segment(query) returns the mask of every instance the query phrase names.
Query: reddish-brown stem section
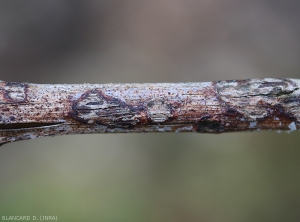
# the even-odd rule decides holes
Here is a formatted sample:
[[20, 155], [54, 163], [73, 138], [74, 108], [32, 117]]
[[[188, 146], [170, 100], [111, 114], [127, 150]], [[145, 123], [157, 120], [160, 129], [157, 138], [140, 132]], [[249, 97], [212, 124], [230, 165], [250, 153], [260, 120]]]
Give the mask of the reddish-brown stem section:
[[106, 84], [52, 85], [8, 82], [0, 81], [0, 144], [39, 137], [48, 136], [81, 133], [110, 133], [133, 132], [186, 132], [217, 133], [237, 131], [247, 131], [271, 129], [276, 130], [295, 130], [299, 128], [300, 112], [299, 106], [300, 102], [300, 80], [294, 79], [257, 79], [190, 83], [126, 84]]

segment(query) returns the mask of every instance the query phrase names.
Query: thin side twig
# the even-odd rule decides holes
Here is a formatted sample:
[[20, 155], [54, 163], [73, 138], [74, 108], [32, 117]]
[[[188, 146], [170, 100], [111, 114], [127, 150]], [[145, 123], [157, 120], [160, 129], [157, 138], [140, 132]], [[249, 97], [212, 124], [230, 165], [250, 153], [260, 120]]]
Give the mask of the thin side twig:
[[83, 84], [73, 85], [61, 84], [57, 85], [8, 82], [0, 81], [0, 144], [46, 136], [82, 133], [116, 133], [139, 132], [184, 132], [217, 133], [237, 131], [270, 130], [296, 130], [300, 123], [300, 80], [294, 79], [256, 79], [191, 83], [123, 84]]

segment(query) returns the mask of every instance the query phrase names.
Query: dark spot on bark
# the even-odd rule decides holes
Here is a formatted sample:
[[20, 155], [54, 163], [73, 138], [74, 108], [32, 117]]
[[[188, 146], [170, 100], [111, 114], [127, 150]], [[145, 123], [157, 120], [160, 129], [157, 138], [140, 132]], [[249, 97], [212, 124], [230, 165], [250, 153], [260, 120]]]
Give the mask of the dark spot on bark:
[[14, 121], [15, 119], [15, 117], [14, 116], [10, 116], [10, 121]]
[[227, 107], [225, 110], [224, 115], [234, 117], [242, 117], [243, 115], [237, 110], [235, 108]]
[[226, 129], [235, 130], [237, 130], [238, 129], [240, 125], [242, 125], [245, 120], [245, 119], [244, 115], [237, 110], [237, 109], [229, 107], [228, 106], [223, 114], [218, 115], [218, 119], [220, 119], [222, 123], [224, 123], [226, 127]]
[[213, 117], [209, 114], [205, 114], [200, 117], [200, 121], [205, 121]]
[[202, 120], [197, 123], [197, 126], [196, 131], [202, 133], [220, 133], [224, 131], [224, 127], [219, 121], [215, 120]]

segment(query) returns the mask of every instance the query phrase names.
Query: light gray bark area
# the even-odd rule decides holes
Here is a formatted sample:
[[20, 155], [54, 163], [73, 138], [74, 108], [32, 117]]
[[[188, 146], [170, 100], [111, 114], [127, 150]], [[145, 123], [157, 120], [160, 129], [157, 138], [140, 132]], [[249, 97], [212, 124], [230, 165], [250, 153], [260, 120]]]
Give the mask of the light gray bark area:
[[139, 132], [186, 132], [217, 133], [237, 131], [270, 130], [295, 130], [299, 128], [300, 112], [299, 108], [300, 100], [300, 80], [294, 79], [278, 79], [268, 78], [266, 79], [257, 79], [222, 81], [195, 83], [119, 84], [83, 84], [73, 85], [61, 84], [57, 85], [5, 82], [0, 80], [0, 144], [21, 140], [47, 136], [82, 133], [116, 133]]

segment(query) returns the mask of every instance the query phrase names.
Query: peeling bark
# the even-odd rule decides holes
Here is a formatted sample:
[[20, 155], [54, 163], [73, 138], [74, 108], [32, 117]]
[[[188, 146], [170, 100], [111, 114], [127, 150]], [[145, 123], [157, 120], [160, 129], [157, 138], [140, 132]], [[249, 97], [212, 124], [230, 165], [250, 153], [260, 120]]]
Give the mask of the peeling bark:
[[239, 131], [268, 130], [295, 130], [299, 128], [300, 120], [300, 80], [294, 79], [256, 79], [191, 83], [125, 84], [91, 84], [69, 85], [65, 84], [55, 85], [23, 83], [8, 82], [0, 81], [0, 144], [39, 137], [80, 133], [116, 133], [139, 132], [186, 132], [217, 133]]

